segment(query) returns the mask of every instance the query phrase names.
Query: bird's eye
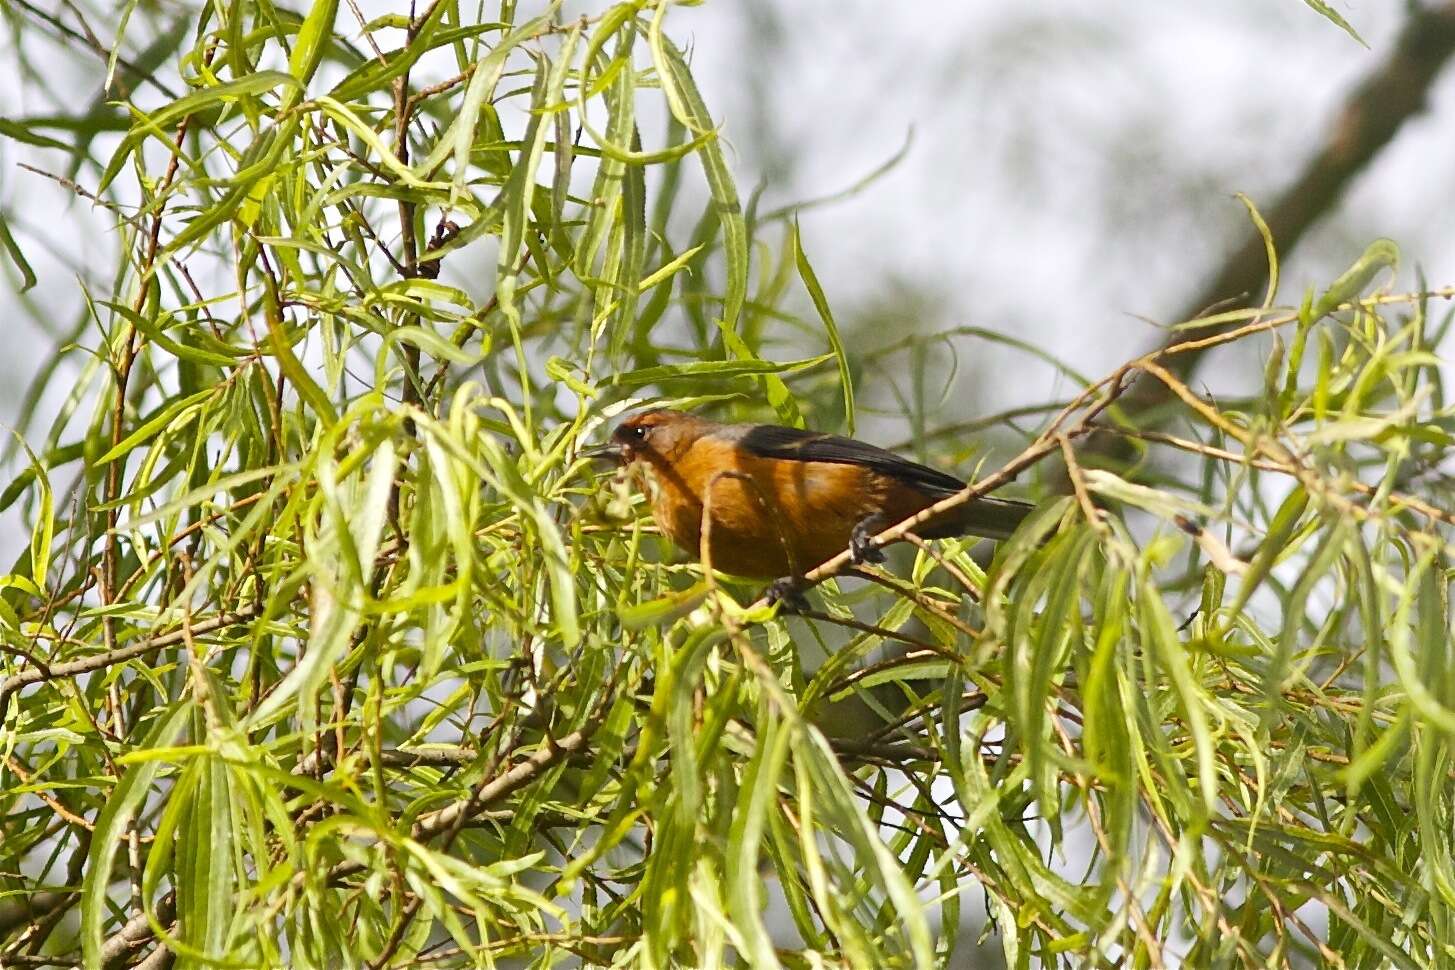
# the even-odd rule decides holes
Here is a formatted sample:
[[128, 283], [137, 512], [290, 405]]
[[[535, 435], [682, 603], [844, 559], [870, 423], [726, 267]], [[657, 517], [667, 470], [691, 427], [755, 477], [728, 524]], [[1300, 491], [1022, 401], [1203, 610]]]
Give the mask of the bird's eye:
[[634, 426], [629, 429], [630, 436], [635, 440], [640, 441], [645, 440], [647, 433], [647, 428], [644, 426]]

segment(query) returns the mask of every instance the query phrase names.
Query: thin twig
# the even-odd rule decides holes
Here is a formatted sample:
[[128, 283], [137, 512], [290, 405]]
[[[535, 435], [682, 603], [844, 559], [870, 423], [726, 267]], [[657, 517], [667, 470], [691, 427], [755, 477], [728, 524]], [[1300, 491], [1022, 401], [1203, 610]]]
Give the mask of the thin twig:
[[[10, 696], [18, 690], [30, 684], [71, 677], [112, 666], [184, 642], [188, 634], [180, 629], [169, 633], [141, 640], [129, 645], [71, 661], [51, 664], [47, 669], [31, 668], [11, 676], [0, 682], [0, 718], [4, 715]], [[259, 614], [257, 608], [250, 606], [191, 624], [190, 635], [197, 636], [252, 620]]]
[[[419, 842], [447, 832], [461, 816], [469, 817], [524, 787], [562, 759], [585, 750], [589, 741], [604, 720], [603, 713], [576, 731], [543, 745], [522, 761], [486, 783], [472, 796], [421, 816], [411, 828], [410, 837]], [[335, 865], [327, 874], [328, 883], [334, 883], [366, 868], [363, 862], [347, 861]]]

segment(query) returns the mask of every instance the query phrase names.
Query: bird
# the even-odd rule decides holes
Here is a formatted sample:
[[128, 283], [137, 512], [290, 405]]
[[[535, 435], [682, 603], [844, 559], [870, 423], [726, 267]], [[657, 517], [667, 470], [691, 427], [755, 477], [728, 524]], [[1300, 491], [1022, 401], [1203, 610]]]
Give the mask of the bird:
[[[719, 571], [750, 579], [773, 579], [767, 598], [802, 604], [796, 593], [805, 572], [847, 550], [854, 564], [884, 560], [872, 539], [877, 533], [966, 488], [965, 481], [865, 442], [838, 435], [769, 424], [724, 424], [687, 412], [654, 407], [622, 420], [606, 444], [586, 451], [587, 456], [625, 466], [647, 494], [655, 524], [677, 546], [692, 556], [701, 555], [703, 524], [708, 524], [707, 564]], [[982, 497], [946, 511], [915, 530], [920, 537], [934, 539], [966, 534], [1000, 540], [1007, 539], [1034, 507], [1019, 501]]]

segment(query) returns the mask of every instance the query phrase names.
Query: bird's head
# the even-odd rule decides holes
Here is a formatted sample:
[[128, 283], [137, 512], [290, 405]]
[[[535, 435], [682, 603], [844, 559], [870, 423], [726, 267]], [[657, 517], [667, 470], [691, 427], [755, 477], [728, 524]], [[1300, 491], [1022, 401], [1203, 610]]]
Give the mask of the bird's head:
[[590, 457], [608, 460], [621, 464], [631, 464], [640, 460], [671, 460], [712, 426], [711, 422], [688, 413], [663, 409], [652, 409], [628, 417], [614, 431], [608, 444], [586, 451]]

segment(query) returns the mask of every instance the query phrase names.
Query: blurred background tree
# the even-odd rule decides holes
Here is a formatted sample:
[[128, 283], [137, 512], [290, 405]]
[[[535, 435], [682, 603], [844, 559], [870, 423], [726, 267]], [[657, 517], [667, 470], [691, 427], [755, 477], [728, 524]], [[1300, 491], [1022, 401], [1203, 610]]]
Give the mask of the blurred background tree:
[[[1455, 7], [1390, 5], [1347, 22], [1325, 3], [985, 9], [933, 4], [893, 18], [877, 4], [503, 4], [95, 5], [7, 0], [14, 101], [0, 123], [0, 223], [11, 335], [6, 526], [18, 557], [1, 583], [0, 966], [597, 966], [1427, 966], [1451, 958], [1450, 735], [1455, 722], [1446, 585], [1449, 420], [1437, 351], [1448, 321], [1422, 281], [1454, 278], [1447, 113]], [[662, 547], [627, 488], [576, 457], [622, 411], [646, 399], [861, 434], [1042, 500], [1042, 513], [1001, 549], [908, 544], [885, 571], [826, 579], [809, 614], [784, 619]]]

